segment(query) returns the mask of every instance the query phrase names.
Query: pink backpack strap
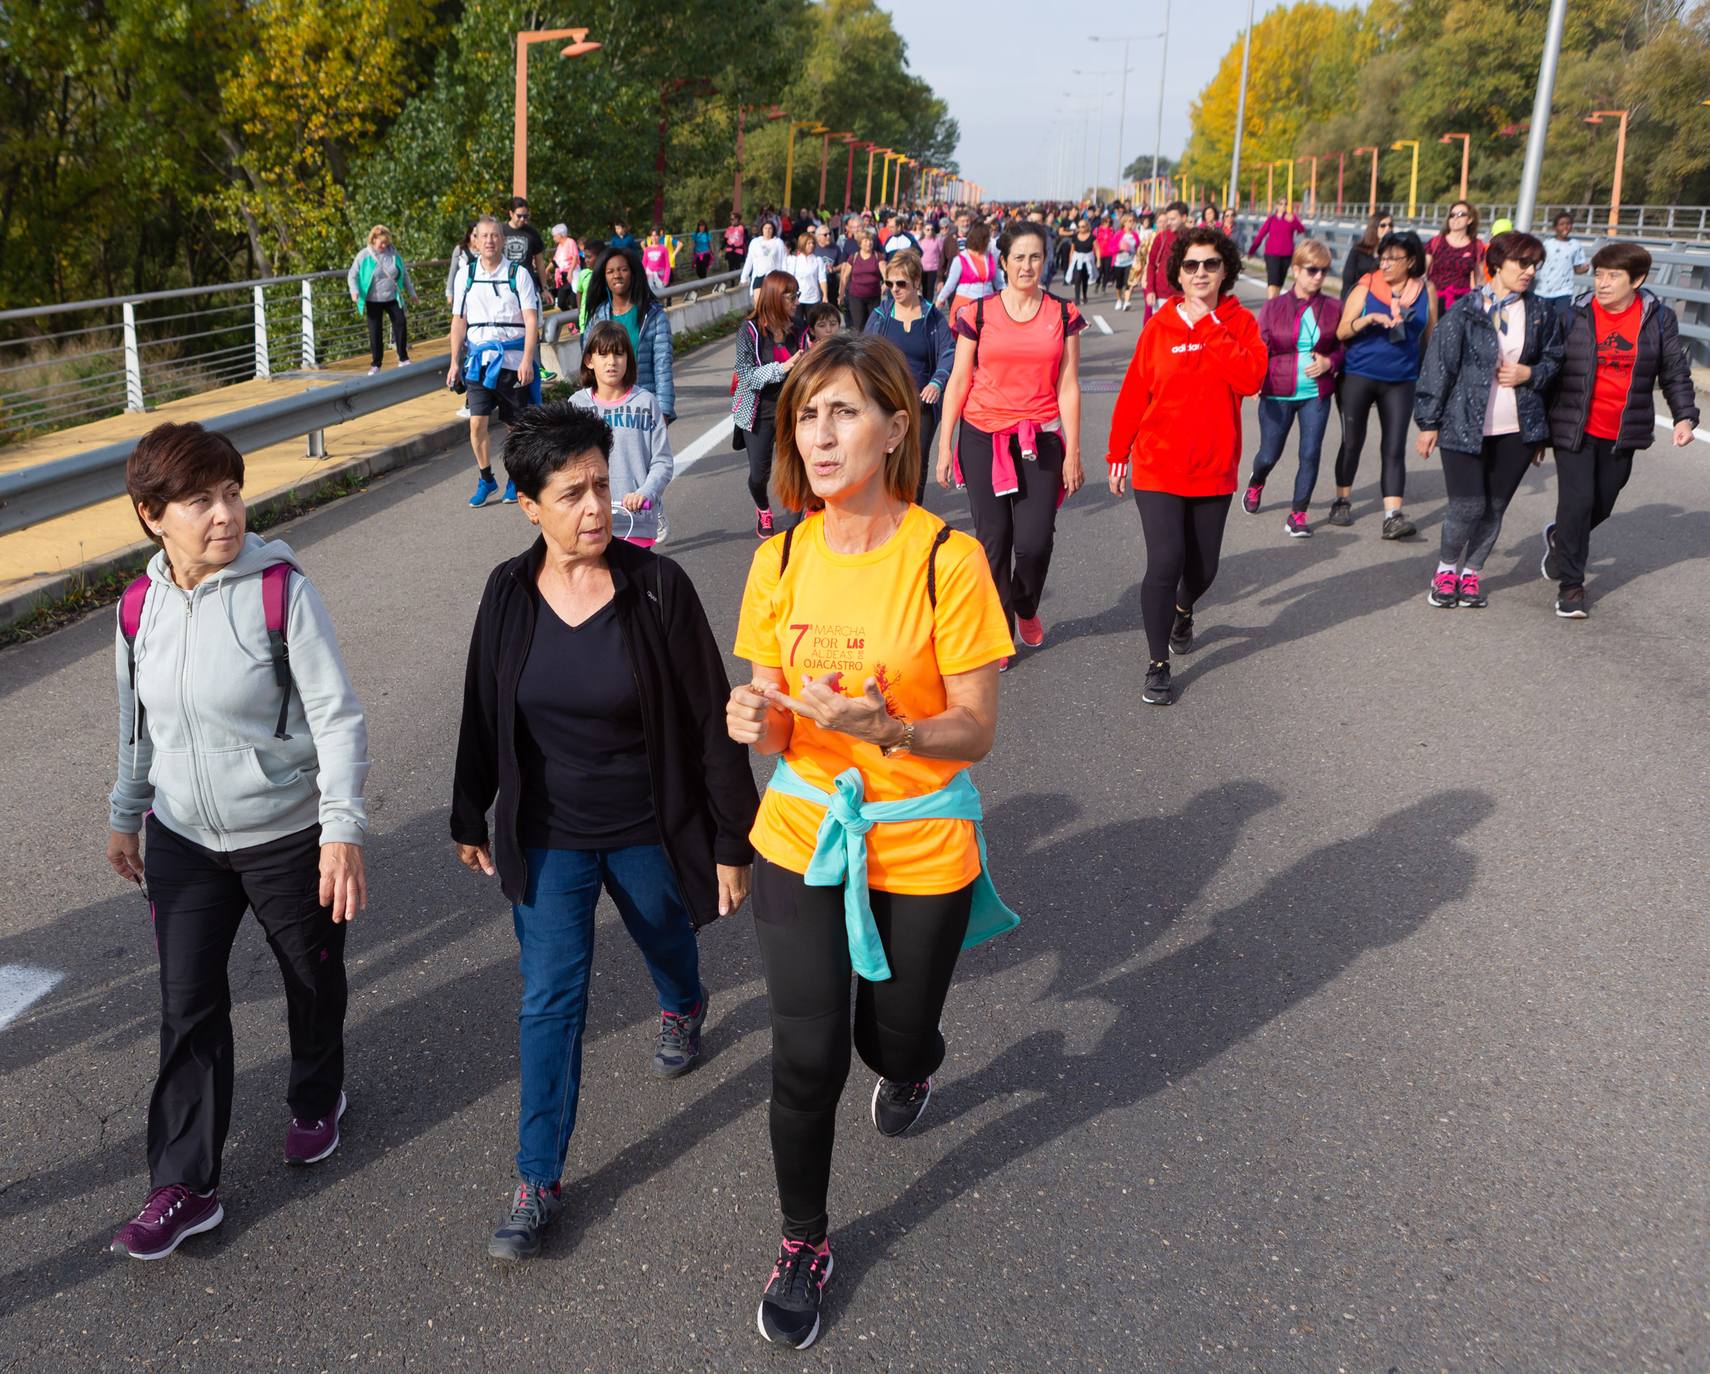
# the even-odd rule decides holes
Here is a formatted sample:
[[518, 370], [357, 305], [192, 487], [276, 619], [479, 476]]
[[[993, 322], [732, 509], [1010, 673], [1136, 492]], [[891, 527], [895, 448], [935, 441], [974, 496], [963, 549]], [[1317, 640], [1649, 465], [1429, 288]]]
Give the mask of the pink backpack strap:
[[286, 639], [287, 604], [289, 581], [293, 569], [289, 563], [280, 562], [268, 566], [262, 573], [262, 596], [265, 623], [276, 683], [281, 689], [281, 701], [275, 736], [282, 741], [291, 738], [286, 729], [292, 683], [288, 660], [288, 647]]
[[150, 579], [145, 572], [127, 584], [121, 596], [119, 608], [119, 624], [126, 648], [130, 683], [134, 692], [136, 675], [135, 658], [135, 641], [139, 632], [144, 605], [150, 588]]

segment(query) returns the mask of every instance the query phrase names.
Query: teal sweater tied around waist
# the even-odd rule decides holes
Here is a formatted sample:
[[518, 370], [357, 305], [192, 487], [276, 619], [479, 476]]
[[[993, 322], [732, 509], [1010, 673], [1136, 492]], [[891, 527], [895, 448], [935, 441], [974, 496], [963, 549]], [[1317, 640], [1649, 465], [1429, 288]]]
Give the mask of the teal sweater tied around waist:
[[767, 786], [773, 791], [820, 805], [827, 811], [817, 833], [815, 849], [803, 879], [809, 886], [844, 887], [844, 912], [852, 966], [857, 974], [874, 983], [892, 977], [869, 902], [866, 835], [876, 823], [944, 819], [973, 821], [982, 869], [974, 882], [968, 930], [962, 946], [965, 950], [1016, 927], [1021, 919], [1001, 901], [990, 878], [980, 794], [964, 770], [945, 786], [930, 793], [891, 802], [866, 802], [862, 774], [853, 766], [837, 776], [830, 794], [807, 783], [781, 757]]

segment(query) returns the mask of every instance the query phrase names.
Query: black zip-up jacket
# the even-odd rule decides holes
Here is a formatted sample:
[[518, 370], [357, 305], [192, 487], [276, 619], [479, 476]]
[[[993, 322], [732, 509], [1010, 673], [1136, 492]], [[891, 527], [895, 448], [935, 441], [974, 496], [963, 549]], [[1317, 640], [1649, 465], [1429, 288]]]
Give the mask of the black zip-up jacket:
[[[1647, 448], [1654, 442], [1656, 413], [1653, 390], [1660, 383], [1673, 419], [1699, 423], [1700, 413], [1696, 403], [1688, 353], [1679, 334], [1675, 313], [1649, 290], [1641, 287], [1642, 313], [1630, 386], [1616, 441], [1619, 447], [1634, 450]], [[1591, 299], [1587, 299], [1566, 315], [1563, 359], [1548, 414], [1551, 443], [1556, 449], [1577, 450], [1583, 447], [1597, 370], [1597, 351]]]
[[[1415, 395], [1414, 419], [1420, 431], [1437, 431], [1439, 446], [1457, 453], [1479, 453], [1483, 447], [1485, 414], [1499, 359], [1498, 332], [1483, 310], [1482, 292], [1473, 292], [1460, 299], [1439, 321], [1427, 342]], [[1544, 395], [1553, 382], [1561, 362], [1561, 342], [1553, 314], [1528, 293], [1525, 297], [1525, 335], [1518, 361], [1532, 369], [1527, 381], [1514, 388], [1522, 441], [1542, 446], [1550, 437]]]
[[[635, 676], [661, 843], [696, 928], [718, 917], [716, 865], [747, 866], [754, 855], [748, 838], [759, 804], [746, 749], [729, 738], [724, 718], [729, 686], [725, 664], [691, 579], [675, 562], [614, 538], [605, 555], [614, 582], [616, 615]], [[543, 537], [523, 554], [494, 568], [481, 599], [470, 644], [450, 818], [451, 837], [460, 844], [488, 844], [488, 807], [494, 810], [493, 856], [503, 892], [513, 903], [522, 900], [527, 880], [526, 861], [516, 833], [522, 780], [517, 751], [516, 693], [537, 618], [534, 582], [546, 552]]]

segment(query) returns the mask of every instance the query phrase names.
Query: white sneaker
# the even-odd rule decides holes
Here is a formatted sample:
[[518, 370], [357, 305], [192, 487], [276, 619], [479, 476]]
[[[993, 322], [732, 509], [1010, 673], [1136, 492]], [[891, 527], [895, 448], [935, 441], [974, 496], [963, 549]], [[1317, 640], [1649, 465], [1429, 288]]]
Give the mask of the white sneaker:
[[470, 412], [466, 404], [459, 407], [456, 413], [456, 418], [465, 419], [470, 418]]
[[367, 375], [372, 376], [377, 374], [382, 370], [377, 366], [371, 366], [368, 370]]

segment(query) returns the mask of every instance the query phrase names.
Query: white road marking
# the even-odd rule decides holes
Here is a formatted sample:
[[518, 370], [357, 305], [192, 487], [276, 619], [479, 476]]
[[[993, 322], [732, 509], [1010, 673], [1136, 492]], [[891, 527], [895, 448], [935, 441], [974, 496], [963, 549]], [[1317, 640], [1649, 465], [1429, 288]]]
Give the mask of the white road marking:
[[0, 1030], [4, 1028], [53, 989], [65, 976], [61, 973], [53, 970], [16, 964], [0, 965]]
[[1093, 321], [1103, 334], [1110, 335], [1114, 332], [1110, 324], [1100, 315], [1092, 316]]
[[681, 476], [720, 444], [728, 439], [734, 429], [734, 418], [727, 415], [694, 440], [685, 448], [674, 453], [673, 477]]
[[[1701, 442], [1710, 443], [1710, 429], [1700, 427], [1693, 430], [1694, 437]], [[1657, 428], [1671, 432], [1675, 424], [1672, 420], [1668, 420], [1658, 417], [1655, 422]]]

